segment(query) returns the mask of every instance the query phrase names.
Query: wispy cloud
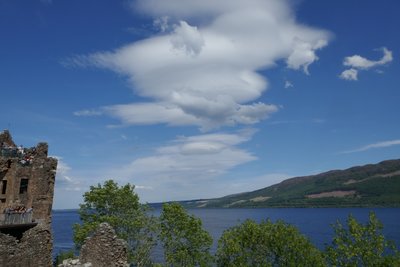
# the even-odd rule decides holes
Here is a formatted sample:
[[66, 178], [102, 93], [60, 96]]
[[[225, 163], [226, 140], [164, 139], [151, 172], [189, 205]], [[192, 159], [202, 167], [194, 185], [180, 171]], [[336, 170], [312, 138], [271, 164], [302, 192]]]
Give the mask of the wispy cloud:
[[65, 162], [64, 161], [62, 157], [54, 156], [52, 156], [58, 160], [56, 175], [56, 189], [60, 190], [71, 191], [80, 191], [82, 190], [82, 186], [80, 182], [76, 179], [70, 177], [71, 167]]
[[231, 188], [233, 192], [246, 192], [259, 189], [262, 188], [275, 184], [279, 183], [284, 180], [289, 178], [293, 176], [283, 173], [269, 173], [268, 174], [260, 175], [262, 176], [248, 177], [247, 179], [235, 182], [229, 185]]
[[359, 70], [367, 70], [376, 67], [385, 65], [393, 61], [393, 57], [392, 52], [385, 47], [378, 50], [382, 50], [383, 54], [382, 58], [379, 60], [373, 61], [375, 60], [370, 60], [364, 57], [357, 55], [350, 56], [344, 58], [343, 65], [351, 68], [342, 72], [339, 77], [345, 80], [358, 80], [358, 74]]
[[[330, 35], [327, 31], [316, 29], [297, 23], [288, 1], [239, 0], [235, 1], [226, 0], [214, 1], [140, 0], [132, 2], [132, 8], [137, 12], [154, 17], [154, 25], [161, 30], [158, 34], [111, 51], [73, 57], [65, 61], [64, 65], [69, 66], [106, 68], [124, 75], [128, 78], [135, 93], [151, 101], [142, 103], [128, 103], [99, 108], [127, 125], [142, 124], [195, 125], [206, 131], [223, 126], [248, 125], [257, 123], [279, 110], [276, 105], [256, 101], [269, 86], [265, 77], [259, 74], [258, 70], [274, 67], [279, 60], [285, 60], [288, 68], [305, 71], [309, 75], [309, 66], [318, 59], [316, 52], [327, 45]], [[75, 115], [92, 115], [92, 112], [78, 111]]]
[[76, 116], [99, 116], [103, 114], [103, 112], [99, 109], [97, 110], [87, 110], [75, 111], [73, 114]]
[[294, 87], [293, 83], [290, 81], [286, 80], [284, 84], [284, 88], [287, 88], [285, 89], [290, 88]]
[[153, 25], [154, 27], [159, 29], [159, 30], [164, 33], [170, 29], [169, 21], [169, 17], [167, 16], [163, 16], [158, 18], [153, 21]]
[[135, 185], [135, 189], [140, 190], [153, 190], [153, 187], [149, 186]]
[[326, 122], [326, 120], [325, 119], [317, 118], [312, 118], [314, 119], [296, 120], [285, 120], [271, 121], [267, 124], [273, 125], [294, 124], [321, 124]]
[[341, 154], [353, 153], [357, 152], [361, 152], [373, 149], [390, 147], [393, 146], [400, 145], [400, 139], [396, 140], [384, 141], [367, 145], [364, 146], [353, 150], [345, 151], [341, 152]]
[[154, 193], [146, 191], [147, 197], [153, 194], [160, 194], [152, 196], [153, 199], [169, 199], [172, 195], [176, 198], [183, 198], [198, 195], [207, 195], [199, 189], [199, 184], [205, 184], [224, 175], [237, 166], [256, 160], [258, 157], [238, 146], [250, 140], [255, 131], [250, 129], [233, 133], [218, 133], [189, 136], [181, 136], [163, 146], [157, 148], [152, 155], [138, 158], [134, 160], [129, 164], [109, 171], [113, 177], [119, 177], [120, 181], [128, 181], [134, 184], [139, 184], [138, 189], [154, 189]]

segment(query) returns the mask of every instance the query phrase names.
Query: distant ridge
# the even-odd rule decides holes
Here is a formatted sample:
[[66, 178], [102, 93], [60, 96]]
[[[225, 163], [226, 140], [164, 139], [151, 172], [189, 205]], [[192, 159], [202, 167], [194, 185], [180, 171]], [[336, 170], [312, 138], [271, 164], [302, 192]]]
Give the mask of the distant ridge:
[[370, 164], [362, 166], [353, 167], [345, 170], [334, 170], [315, 175], [306, 176], [291, 178], [274, 185], [250, 192], [235, 194], [213, 199], [203, 199], [187, 201], [181, 201], [180, 203], [189, 208], [203, 208], [222, 207], [227, 208], [250, 207], [400, 207], [400, 159], [383, 161], [377, 164]]

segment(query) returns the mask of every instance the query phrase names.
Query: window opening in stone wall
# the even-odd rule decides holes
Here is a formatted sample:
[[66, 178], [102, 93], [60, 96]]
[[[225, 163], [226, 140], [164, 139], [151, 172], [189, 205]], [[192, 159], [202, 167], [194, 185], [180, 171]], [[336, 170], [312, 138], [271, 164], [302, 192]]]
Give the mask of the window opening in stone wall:
[[7, 180], [2, 180], [2, 184], [1, 182], [2, 186], [1, 193], [4, 194], [6, 194], [7, 184]]
[[22, 194], [26, 192], [27, 192], [28, 188], [28, 184], [29, 180], [27, 179], [21, 179], [20, 186], [20, 192], [18, 193]]

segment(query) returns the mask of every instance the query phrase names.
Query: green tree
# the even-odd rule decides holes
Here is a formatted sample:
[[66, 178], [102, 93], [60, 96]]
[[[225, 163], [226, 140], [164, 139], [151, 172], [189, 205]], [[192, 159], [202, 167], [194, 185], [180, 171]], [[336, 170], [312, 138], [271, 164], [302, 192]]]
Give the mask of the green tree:
[[166, 262], [168, 266], [183, 266], [187, 267], [192, 266], [211, 266], [212, 262], [212, 257], [209, 251], [212, 244], [212, 238], [208, 232], [203, 229], [201, 220], [187, 213], [185, 209], [178, 203], [173, 203], [169, 204], [164, 204], [162, 210], [160, 217], [160, 238], [164, 248], [164, 254]]
[[382, 233], [383, 226], [372, 211], [369, 215], [369, 221], [364, 225], [360, 223], [351, 215], [347, 218], [347, 227], [345, 227], [339, 222], [333, 226], [335, 234], [331, 245], [327, 247], [325, 251], [328, 263], [333, 266], [400, 266], [400, 256], [393, 242], [387, 241]]
[[295, 227], [280, 221], [273, 223], [269, 220], [258, 224], [251, 220], [247, 220], [240, 225], [225, 230], [218, 243], [218, 247], [216, 255], [217, 261], [217, 266], [325, 266], [325, 264], [322, 253], [316, 248], [311, 243], [307, 238], [300, 234]]
[[117, 183], [112, 180], [107, 180], [103, 185], [91, 186], [89, 191], [83, 194], [84, 203], [80, 205], [79, 213], [82, 224], [76, 224], [73, 226], [74, 236], [74, 241], [77, 248], [80, 248], [86, 238], [92, 234], [102, 222], [107, 222], [114, 228], [119, 238], [125, 239], [128, 243], [130, 251], [130, 260], [137, 266], [151, 266], [150, 253], [156, 242], [154, 235], [157, 225], [154, 217], [147, 215], [148, 207], [139, 203], [139, 197], [134, 191], [134, 185], [127, 184], [123, 186], [119, 187]]

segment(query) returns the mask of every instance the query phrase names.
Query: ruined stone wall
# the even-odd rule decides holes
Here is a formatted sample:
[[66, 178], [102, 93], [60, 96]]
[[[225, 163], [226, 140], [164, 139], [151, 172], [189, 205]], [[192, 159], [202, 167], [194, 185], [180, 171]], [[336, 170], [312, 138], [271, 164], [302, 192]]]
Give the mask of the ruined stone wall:
[[39, 225], [26, 231], [23, 235], [22, 239], [18, 241], [15, 237], [0, 233], [0, 266], [5, 267], [48, 267], [52, 266], [52, 258], [51, 254], [52, 248], [52, 237], [50, 228], [44, 225]]
[[64, 262], [57, 267], [128, 267], [128, 245], [125, 240], [117, 238], [115, 231], [108, 223], [101, 223], [93, 235], [85, 240], [84, 244], [81, 249], [79, 259], [69, 259], [62, 261]]
[[114, 230], [110, 225], [106, 223], [102, 223], [93, 235], [87, 239], [81, 249], [80, 254], [80, 261], [84, 263], [89, 262], [94, 266], [103, 267], [125, 267], [129, 266], [127, 262], [128, 258], [128, 254], [127, 245], [126, 241], [117, 238], [117, 236]]
[[[54, 191], [54, 187], [57, 164], [57, 160], [48, 156], [48, 147], [46, 143], [40, 143], [35, 147], [29, 148], [17, 147], [8, 131], [4, 131], [0, 133], [0, 267], [48, 267], [52, 266], [52, 243], [51, 222], [51, 215]], [[33, 211], [32, 219], [26, 216], [25, 210], [20, 212], [10, 211], [10, 207], [24, 207]], [[10, 215], [19, 218], [29, 218], [29, 221], [21, 220], [16, 222], [5, 220], [6, 216], [10, 219]]]
[[[23, 153], [20, 153], [14, 143], [8, 131], [0, 132], [0, 147], [1, 151], [0, 158], [0, 213], [4, 211], [7, 207], [22, 205], [28, 208], [33, 208], [33, 219], [38, 222], [50, 225], [51, 221], [51, 213], [53, 200], [55, 177], [57, 165], [57, 160], [47, 156], [48, 152], [48, 147], [46, 143], [39, 143], [36, 147], [23, 149]], [[26, 186], [22, 185], [25, 181]]]

